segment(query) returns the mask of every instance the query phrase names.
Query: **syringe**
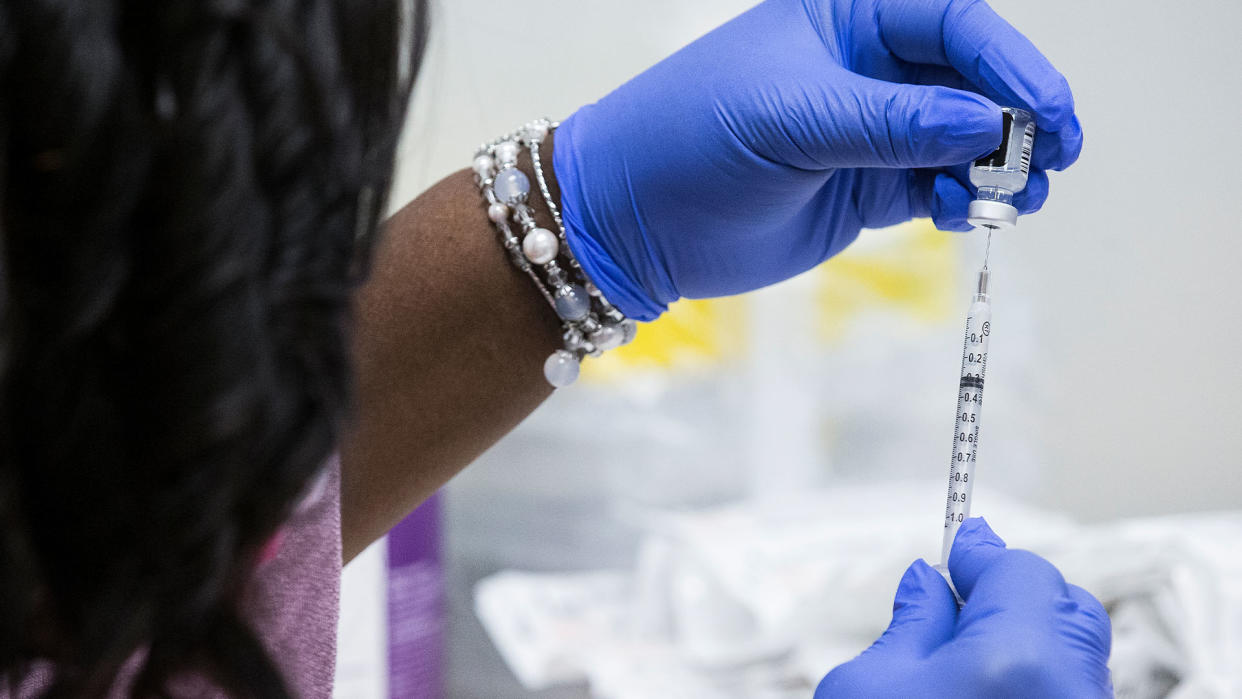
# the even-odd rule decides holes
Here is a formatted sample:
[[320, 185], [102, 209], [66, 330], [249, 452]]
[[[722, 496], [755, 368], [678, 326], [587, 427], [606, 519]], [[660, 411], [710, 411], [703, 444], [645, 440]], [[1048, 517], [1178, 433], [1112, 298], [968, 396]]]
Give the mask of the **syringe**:
[[980, 433], [984, 383], [991, 326], [991, 309], [988, 292], [990, 274], [985, 256], [984, 264], [978, 274], [976, 293], [967, 315], [958, 394], [957, 409], [945, 512], [941, 559], [942, 565], [947, 568], [951, 548], [958, 529], [963, 521], [969, 517]]
[[1002, 142], [994, 152], [973, 162], [970, 172], [970, 181], [977, 189], [976, 199], [968, 206], [968, 223], [989, 231], [983, 264], [978, 274], [976, 292], [967, 315], [948, 488], [944, 519], [940, 570], [948, 577], [949, 556], [958, 528], [970, 514], [980, 435], [983, 391], [991, 329], [991, 309], [988, 289], [990, 278], [988, 266], [992, 233], [996, 230], [1012, 228], [1016, 223], [1019, 211], [1013, 206], [1014, 195], [1024, 189], [1027, 182], [1036, 126], [1031, 114], [1021, 109], [1006, 107], [1002, 109]]

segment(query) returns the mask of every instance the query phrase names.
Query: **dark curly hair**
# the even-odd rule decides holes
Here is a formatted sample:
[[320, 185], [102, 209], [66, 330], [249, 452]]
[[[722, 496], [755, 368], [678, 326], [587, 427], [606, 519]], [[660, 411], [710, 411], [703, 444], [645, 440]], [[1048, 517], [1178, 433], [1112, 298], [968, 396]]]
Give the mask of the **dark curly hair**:
[[389, 188], [396, 141], [428, 26], [424, 0], [8, 0], [0, 5], [0, 490], [0, 677], [14, 684], [35, 659], [51, 660], [56, 670], [49, 698], [105, 694], [125, 662], [145, 648], [133, 695], [167, 696], [170, 681], [184, 672], [204, 673], [235, 697], [288, 697], [287, 685], [238, 611], [238, 597], [260, 550], [319, 472], [336, 441], [349, 396], [348, 309]]

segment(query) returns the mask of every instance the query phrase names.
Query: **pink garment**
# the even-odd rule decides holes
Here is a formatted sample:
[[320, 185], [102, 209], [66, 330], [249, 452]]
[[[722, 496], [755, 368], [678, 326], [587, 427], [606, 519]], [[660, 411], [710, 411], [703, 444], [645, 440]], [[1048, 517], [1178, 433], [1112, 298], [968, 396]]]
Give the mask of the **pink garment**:
[[[273, 558], [257, 569], [255, 578], [246, 592], [244, 607], [251, 625], [259, 635], [283, 674], [293, 695], [304, 699], [327, 699], [331, 696], [335, 666], [340, 580], [342, 561], [340, 526], [340, 484], [339, 459], [335, 456], [328, 462], [325, 486], [317, 501], [306, 503], [283, 530], [283, 538]], [[53, 668], [41, 663], [26, 677], [12, 696], [0, 683], [0, 699], [32, 699], [49, 685]], [[220, 698], [226, 696], [200, 680], [178, 685], [177, 694], [196, 699]], [[135, 670], [135, 662], [121, 673], [110, 699], [124, 699]]]

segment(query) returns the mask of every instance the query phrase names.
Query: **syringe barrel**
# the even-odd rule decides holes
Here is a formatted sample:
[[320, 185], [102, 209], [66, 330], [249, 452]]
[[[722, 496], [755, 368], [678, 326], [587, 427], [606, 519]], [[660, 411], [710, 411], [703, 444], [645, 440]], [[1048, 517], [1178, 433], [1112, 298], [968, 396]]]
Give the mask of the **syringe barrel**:
[[986, 294], [977, 294], [967, 314], [957, 406], [945, 512], [941, 562], [947, 566], [954, 537], [962, 522], [970, 516], [980, 431], [983, 390], [991, 325], [991, 309]]

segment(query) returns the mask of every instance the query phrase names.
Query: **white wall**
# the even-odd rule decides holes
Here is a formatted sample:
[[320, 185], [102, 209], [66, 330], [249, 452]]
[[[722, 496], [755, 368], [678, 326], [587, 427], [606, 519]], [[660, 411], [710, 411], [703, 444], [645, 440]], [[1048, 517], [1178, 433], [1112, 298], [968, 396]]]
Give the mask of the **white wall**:
[[[1242, 501], [1239, 349], [1242, 345], [1242, 246], [1238, 225], [1242, 218], [1242, 144], [1234, 124], [1242, 113], [1242, 4], [1235, 0], [1189, 1], [996, 0], [993, 7], [1028, 34], [1068, 77], [1075, 91], [1086, 136], [1083, 157], [1071, 171], [1053, 176], [1051, 200], [1042, 213], [1029, 217], [994, 249], [1007, 294], [1020, 295], [1034, 313], [1037, 336], [1044, 341], [1038, 373], [1061, 403], [1036, 425], [1046, 446], [1043, 483], [1035, 498], [1085, 518], [1238, 506]], [[435, 7], [437, 25], [408, 134], [396, 201], [404, 201], [442, 175], [467, 163], [472, 146], [534, 116], [562, 117], [749, 4], [735, 0], [632, 0], [625, 2], [442, 0]]]
[[1237, 271], [1242, 261], [1241, 143], [1232, 127], [1242, 109], [1242, 46], [1236, 34], [1242, 23], [1242, 2], [1223, 0], [1171, 3], [1158, 0], [1022, 2], [1002, 0], [995, 6], [1051, 57], [1073, 85], [1086, 136], [1080, 163], [1053, 180], [1053, 194], [1044, 212], [1023, 223], [1024, 231], [1013, 238], [1010, 259], [1024, 265], [1048, 347], [1046, 361], [1065, 408], [1052, 417], [1048, 434], [1050, 483], [1060, 484], [1046, 499], [1083, 516], [1098, 516], [1242, 506], [1242, 369], [1237, 352], [1242, 345], [1242, 286]]

